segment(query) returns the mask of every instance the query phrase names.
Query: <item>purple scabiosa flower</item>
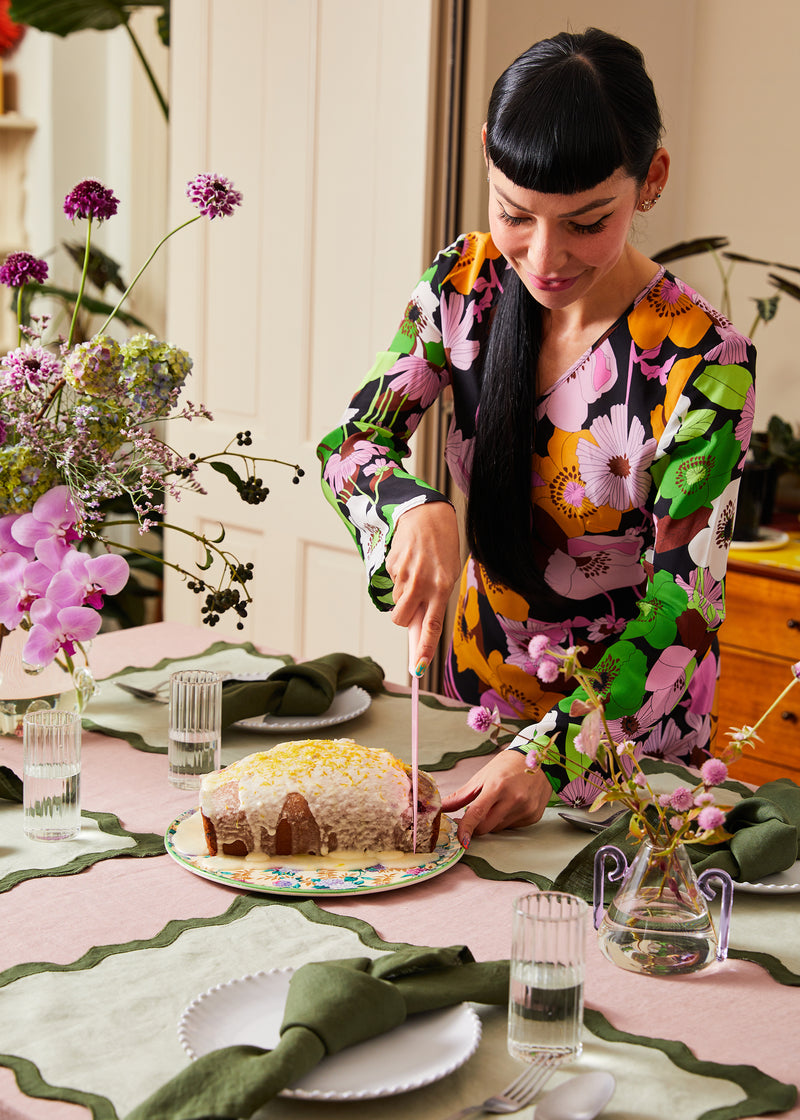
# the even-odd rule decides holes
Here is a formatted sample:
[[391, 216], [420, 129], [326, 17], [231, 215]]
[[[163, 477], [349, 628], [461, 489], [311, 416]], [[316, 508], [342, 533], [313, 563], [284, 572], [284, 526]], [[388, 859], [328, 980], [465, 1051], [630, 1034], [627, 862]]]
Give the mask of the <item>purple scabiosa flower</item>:
[[661, 808], [666, 808], [670, 806], [671, 799], [671, 795], [668, 793], [663, 793], [658, 796], [658, 803]]
[[59, 360], [40, 346], [26, 346], [7, 352], [0, 361], [0, 387], [10, 389], [19, 392], [26, 388], [34, 389], [49, 381], [57, 381], [62, 375], [62, 369]]
[[707, 806], [701, 810], [697, 819], [697, 823], [700, 828], [705, 831], [711, 831], [722, 826], [725, 820], [725, 814], [718, 806]]
[[551, 657], [544, 657], [541, 661], [535, 673], [543, 683], [551, 683], [555, 682], [559, 674], [559, 667], [557, 662]]
[[593, 709], [585, 717], [582, 722], [581, 729], [575, 739], [574, 744], [577, 750], [588, 757], [594, 762], [597, 757], [598, 749], [603, 729], [601, 713], [598, 709]]
[[669, 818], [669, 824], [672, 830], [676, 832], [680, 830], [684, 823], [683, 817], [675, 815]]
[[526, 753], [525, 760], [525, 765], [530, 770], [536, 770], [545, 762], [549, 748], [548, 744], [535, 746]]
[[709, 805], [714, 803], [714, 794], [709, 791], [701, 791], [694, 796], [694, 805], [699, 808]]
[[242, 203], [242, 194], [235, 189], [231, 181], [216, 174], [201, 173], [187, 183], [186, 195], [203, 215], [213, 219], [220, 216], [230, 216], [233, 212], [234, 208]]
[[700, 771], [701, 777], [705, 785], [710, 786], [715, 786], [726, 780], [728, 776], [728, 767], [721, 759], [715, 758], [709, 758], [702, 766]]
[[468, 714], [467, 721], [468, 726], [473, 730], [480, 733], [484, 733], [490, 730], [495, 725], [499, 726], [499, 713], [496, 707], [492, 710], [485, 706], [476, 706], [471, 708]]
[[96, 180], [83, 180], [74, 187], [72, 191], [67, 194], [64, 201], [64, 213], [73, 221], [77, 218], [88, 219], [95, 218], [99, 221], [106, 220], [116, 214], [119, 202], [111, 190]]
[[692, 808], [694, 804], [694, 799], [692, 791], [688, 787], [682, 786], [678, 786], [672, 793], [670, 800], [670, 806], [679, 812], [684, 812]]
[[0, 283], [10, 287], [20, 287], [31, 281], [42, 284], [48, 277], [48, 266], [46, 262], [25, 251], [18, 251], [8, 255], [0, 269]]
[[800, 679], [800, 661], [792, 665], [791, 670], [793, 675], [795, 679]]

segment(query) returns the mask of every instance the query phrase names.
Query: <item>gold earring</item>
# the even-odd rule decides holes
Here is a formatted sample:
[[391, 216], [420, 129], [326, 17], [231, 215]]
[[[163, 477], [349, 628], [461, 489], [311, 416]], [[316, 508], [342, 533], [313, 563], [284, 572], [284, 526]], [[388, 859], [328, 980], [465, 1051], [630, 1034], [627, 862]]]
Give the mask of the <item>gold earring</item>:
[[655, 197], [656, 198], [642, 200], [639, 205], [638, 209], [643, 212], [649, 212], [659, 200], [663, 190], [659, 188]]

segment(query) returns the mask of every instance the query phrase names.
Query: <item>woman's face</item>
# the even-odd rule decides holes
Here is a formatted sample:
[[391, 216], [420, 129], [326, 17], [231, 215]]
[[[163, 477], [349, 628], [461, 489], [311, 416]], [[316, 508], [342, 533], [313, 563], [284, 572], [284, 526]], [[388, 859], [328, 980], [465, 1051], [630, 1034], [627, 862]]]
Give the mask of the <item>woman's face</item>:
[[602, 297], [605, 284], [613, 283], [615, 270], [624, 263], [629, 246], [627, 238], [640, 198], [640, 187], [634, 179], [620, 171], [590, 190], [567, 195], [543, 193], [518, 187], [490, 163], [489, 168], [490, 201], [489, 206], [490, 231], [495, 244], [517, 273], [530, 294], [544, 307], [554, 311], [563, 309], [587, 298]]

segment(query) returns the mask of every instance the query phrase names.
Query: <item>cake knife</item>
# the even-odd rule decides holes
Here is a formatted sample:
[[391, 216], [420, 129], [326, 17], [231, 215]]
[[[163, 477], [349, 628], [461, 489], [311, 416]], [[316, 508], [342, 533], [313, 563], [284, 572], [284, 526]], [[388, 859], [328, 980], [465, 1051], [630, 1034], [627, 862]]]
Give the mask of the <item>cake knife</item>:
[[419, 712], [419, 689], [420, 681], [416, 671], [417, 665], [417, 654], [422, 625], [423, 612], [419, 611], [408, 627], [409, 651], [409, 671], [411, 675], [411, 744], [412, 790], [413, 849], [416, 854], [418, 813], [418, 746]]

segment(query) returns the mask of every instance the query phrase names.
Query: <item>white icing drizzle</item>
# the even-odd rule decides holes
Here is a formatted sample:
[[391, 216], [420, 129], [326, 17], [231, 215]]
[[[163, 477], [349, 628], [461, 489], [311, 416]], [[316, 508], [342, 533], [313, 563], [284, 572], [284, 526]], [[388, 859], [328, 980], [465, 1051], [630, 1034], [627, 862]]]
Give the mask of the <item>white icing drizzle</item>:
[[[385, 750], [363, 747], [349, 739], [307, 740], [280, 744], [268, 751], [255, 753], [205, 777], [201, 785], [200, 806], [209, 818], [219, 819], [219, 790], [230, 783], [237, 782], [239, 804], [238, 811], [244, 814], [253, 836], [255, 853], [261, 851], [261, 829], [265, 828], [270, 836], [274, 835], [284, 803], [289, 793], [300, 792], [305, 799], [320, 831], [321, 854], [327, 853], [329, 836], [335, 835], [337, 849], [363, 850], [375, 846], [376, 839], [393, 835], [395, 828], [407, 830], [412, 824], [411, 780], [406, 766]], [[234, 790], [226, 807], [235, 813], [237, 808]], [[226, 843], [228, 838], [218, 834], [219, 843]]]

